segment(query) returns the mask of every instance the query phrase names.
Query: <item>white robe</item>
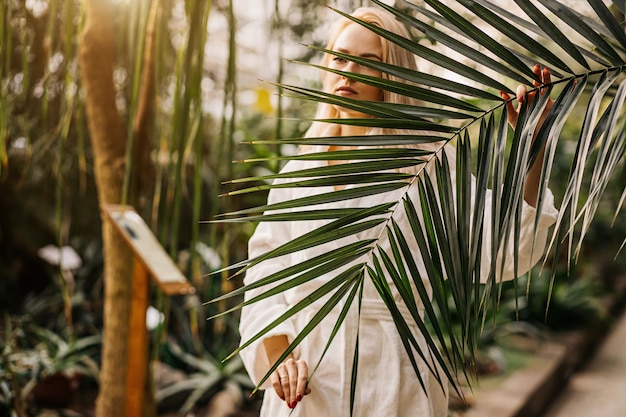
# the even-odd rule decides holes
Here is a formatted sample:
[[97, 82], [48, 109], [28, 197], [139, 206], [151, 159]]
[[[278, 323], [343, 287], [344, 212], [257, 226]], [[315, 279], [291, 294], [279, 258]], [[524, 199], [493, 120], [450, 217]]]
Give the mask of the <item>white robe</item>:
[[[359, 362], [353, 416], [366, 417], [447, 417], [447, 382], [442, 373], [444, 390], [431, 373], [425, 363], [417, 358], [421, 376], [427, 388], [424, 393], [390, 315], [370, 280], [366, 277], [360, 316], [353, 307], [309, 383], [311, 391], [292, 411], [275, 393], [267, 380], [261, 388], [266, 389], [260, 417], [278, 417], [285, 416], [302, 417], [349, 416], [351, 374], [357, 330], [359, 334]], [[337, 275], [334, 272], [242, 309], [240, 328], [242, 342], [246, 341], [322, 284]], [[525, 272], [540, 259], [544, 251], [549, 227], [554, 223], [557, 214], [550, 191], [546, 197], [532, 251], [535, 208], [524, 204], [519, 254], [518, 274]], [[330, 221], [314, 221], [276, 222], [260, 223], [249, 242], [249, 258], [252, 259]], [[380, 235], [381, 229], [377, 227], [333, 242], [262, 262], [249, 270], [243, 282], [247, 284], [298, 263], [350, 243]], [[295, 357], [306, 360], [311, 373], [318, 363], [338, 315], [331, 313], [294, 351]], [[270, 367], [261, 338], [239, 353], [253, 382], [258, 383]], [[285, 334], [291, 342], [315, 313], [318, 302], [268, 332], [264, 338]], [[334, 208], [369, 207], [388, 201], [399, 199], [406, 190], [402, 189], [383, 195], [376, 195], [340, 202], [315, 206], [319, 209]], [[270, 190], [268, 204], [332, 191], [332, 187], [292, 188]], [[327, 161], [290, 161], [282, 171], [295, 170], [322, 166]], [[401, 203], [393, 218], [404, 231], [410, 228]], [[484, 240], [489, 238], [491, 195], [488, 191], [486, 204]], [[427, 277], [416, 243], [409, 241], [422, 277]], [[499, 279], [512, 279], [514, 274], [513, 264], [509, 261]], [[426, 343], [414, 324], [413, 330], [424, 352], [428, 352]], [[411, 186], [410, 194], [415, 205], [419, 204], [416, 186]], [[489, 266], [489, 253], [484, 249], [481, 262], [485, 269]], [[247, 300], [269, 288], [263, 287], [246, 293]], [[390, 250], [386, 234], [382, 233], [380, 244], [385, 250]], [[390, 279], [389, 281], [397, 301], [401, 299]], [[408, 323], [412, 323], [409, 313], [402, 311]], [[326, 147], [319, 147], [313, 151], [325, 151]], [[502, 253], [507, 259], [511, 259], [510, 253]], [[430, 290], [430, 284], [425, 280], [426, 288]], [[512, 243], [507, 251], [513, 251]]]

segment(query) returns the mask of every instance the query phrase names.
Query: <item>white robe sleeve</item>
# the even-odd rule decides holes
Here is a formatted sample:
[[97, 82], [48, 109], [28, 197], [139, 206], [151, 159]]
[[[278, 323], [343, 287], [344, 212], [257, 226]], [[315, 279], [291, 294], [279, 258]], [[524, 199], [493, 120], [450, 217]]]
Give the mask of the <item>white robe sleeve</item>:
[[[536, 228], [535, 221], [537, 214], [537, 209], [523, 200], [520, 227], [520, 236], [517, 248], [514, 241], [514, 231], [511, 229], [509, 238], [504, 240], [507, 245], [498, 252], [498, 258], [495, 264], [496, 272], [496, 282], [511, 280], [529, 271], [543, 257], [546, 247], [550, 227], [555, 223], [558, 216], [558, 211], [555, 207], [554, 196], [550, 189], [546, 189]], [[485, 196], [481, 253], [480, 282], [485, 284], [489, 278], [492, 261], [492, 222], [493, 190], [487, 190]], [[475, 207], [476, 185], [476, 179], [472, 174], [471, 181], [471, 208]], [[435, 180], [434, 166], [430, 164], [428, 174]], [[517, 250], [518, 258], [517, 271], [514, 262], [514, 254]], [[456, 202], [456, 188], [453, 184], [454, 196]], [[452, 172], [451, 177], [454, 182], [456, 173]]]
[[[496, 269], [496, 282], [511, 280], [529, 271], [544, 255], [549, 234], [549, 229], [555, 222], [558, 216], [558, 211], [555, 207], [553, 193], [547, 188], [542, 205], [542, 210], [539, 216], [536, 231], [535, 227], [535, 220], [537, 213], [536, 209], [524, 201], [521, 214], [520, 235], [519, 245], [515, 247], [512, 229], [506, 246], [498, 253], [498, 259], [495, 265]], [[485, 283], [489, 277], [489, 272], [491, 265], [492, 212], [491, 212], [493, 193], [489, 189], [486, 194], [484, 223], [483, 227], [483, 241], [481, 257], [481, 282]], [[517, 250], [518, 259], [517, 272], [515, 269], [514, 254]]]
[[[512, 229], [509, 237], [506, 241], [506, 247], [500, 249], [495, 266], [496, 270], [496, 282], [511, 280], [529, 271], [543, 257], [546, 247], [550, 228], [555, 222], [558, 216], [558, 211], [555, 207], [554, 196], [550, 189], [546, 189], [536, 229], [535, 228], [536, 209], [524, 201], [522, 207], [519, 245], [515, 246]], [[485, 196], [480, 274], [479, 279], [481, 283], [486, 283], [489, 278], [492, 264], [492, 214], [493, 194], [492, 190], [487, 190]], [[476, 179], [472, 175], [471, 184], [472, 199], [471, 207], [475, 207], [476, 185]], [[409, 244], [416, 254], [420, 252], [416, 242], [410, 239]], [[429, 166], [427, 173], [432, 179], [436, 178], [433, 166]], [[415, 184], [411, 194], [416, 197], [414, 201], [419, 201], [419, 195]], [[518, 257], [517, 271], [515, 268], [514, 253], [517, 249]], [[456, 204], [456, 188], [453, 184], [455, 204]], [[451, 176], [454, 182], [454, 171]], [[417, 214], [421, 217], [419, 209]]]
[[[288, 310], [288, 305], [283, 292], [242, 308], [239, 330], [241, 337], [241, 343], [244, 343]], [[298, 332], [293, 324], [293, 320], [289, 319], [275, 327], [239, 353], [252, 380], [256, 385], [271, 367], [263, 343], [264, 339], [279, 335], [286, 335], [290, 342], [297, 336]], [[253, 259], [291, 240], [291, 222], [261, 222], [248, 242], [249, 259]], [[250, 268], [246, 273], [243, 284], [247, 285], [288, 267], [290, 256], [286, 255], [264, 261]], [[268, 197], [269, 203], [286, 200], [288, 191], [283, 189], [273, 189]], [[267, 285], [253, 290], [247, 291], [244, 297], [246, 301], [270, 289], [272, 285]], [[270, 387], [269, 379], [260, 387], [264, 389]], [[294, 352], [294, 356], [298, 357], [297, 348]]]

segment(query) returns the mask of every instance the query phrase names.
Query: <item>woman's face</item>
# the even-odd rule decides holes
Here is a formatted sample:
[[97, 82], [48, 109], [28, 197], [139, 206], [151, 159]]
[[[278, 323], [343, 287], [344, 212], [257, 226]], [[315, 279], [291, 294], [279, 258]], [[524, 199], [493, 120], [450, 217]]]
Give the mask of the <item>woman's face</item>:
[[[380, 37], [359, 24], [350, 23], [338, 36], [332, 50], [373, 60], [382, 61], [382, 49]], [[383, 90], [366, 84], [354, 81], [344, 76], [328, 72], [326, 82], [330, 92], [336, 95], [359, 100], [378, 101], [382, 99]], [[331, 56], [328, 67], [332, 69], [380, 77], [382, 72], [358, 64], [336, 56]], [[338, 108], [341, 113], [355, 113], [354, 111], [344, 108]]]

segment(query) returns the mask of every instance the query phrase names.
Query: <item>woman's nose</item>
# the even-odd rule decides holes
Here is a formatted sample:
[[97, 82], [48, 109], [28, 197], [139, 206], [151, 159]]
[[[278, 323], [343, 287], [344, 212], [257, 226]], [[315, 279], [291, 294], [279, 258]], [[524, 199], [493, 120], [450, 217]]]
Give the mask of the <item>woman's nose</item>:
[[351, 61], [347, 61], [346, 65], [345, 66], [345, 71], [348, 72], [358, 73], [360, 71], [361, 67], [358, 63]]

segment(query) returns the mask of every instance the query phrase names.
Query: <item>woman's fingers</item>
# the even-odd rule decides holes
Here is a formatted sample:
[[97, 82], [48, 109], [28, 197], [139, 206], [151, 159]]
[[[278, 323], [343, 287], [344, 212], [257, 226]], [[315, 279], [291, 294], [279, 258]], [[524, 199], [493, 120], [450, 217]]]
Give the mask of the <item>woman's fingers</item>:
[[540, 82], [536, 80], [533, 81], [533, 85], [536, 87], [538, 87], [546, 83], [544, 82], [543, 81], [543, 77], [540, 65], [538, 64], [536, 64], [533, 68], [533, 72], [538, 79], [542, 81]]
[[501, 91], [500, 93], [501, 97], [506, 103], [507, 116], [509, 124], [514, 128], [516, 125], [518, 117], [518, 112], [514, 106], [512, 101], [510, 95], [505, 92]]
[[[545, 67], [542, 69], [538, 64], [534, 66], [533, 71], [536, 76], [541, 82], [534, 80], [532, 84], [536, 87], [544, 86], [551, 83], [551, 74], [549, 68]], [[539, 92], [544, 93], [548, 90], [545, 88], [541, 88]], [[532, 93], [528, 96], [531, 98], [535, 95]]]
[[277, 395], [286, 402], [289, 408], [295, 408], [298, 402], [302, 400], [303, 396], [311, 392], [307, 386], [308, 378], [308, 366], [304, 360], [296, 360], [289, 358], [283, 363], [279, 365], [274, 373], [270, 376], [270, 380]]
[[285, 400], [285, 396], [284, 391], [282, 385], [282, 380], [289, 377], [284, 373], [285, 372], [280, 373], [278, 369], [271, 374], [270, 379], [273, 388], [278, 396], [283, 400]]
[[551, 76], [549, 68], [548, 69], [547, 67], [543, 69], [542, 74], [542, 78], [543, 84], [547, 84], [551, 83]]
[[519, 112], [519, 107], [524, 100], [527, 94], [527, 90], [526, 86], [522, 85], [518, 85], [518, 86], [516, 90], [516, 96], [518, 103], [518, 110]]
[[297, 361], [298, 375], [296, 391], [296, 399], [298, 402], [302, 400], [303, 396], [308, 394], [310, 391], [307, 386], [308, 380], [308, 364], [304, 361]]
[[[551, 76], [549, 68], [544, 68], [542, 71], [541, 76], [542, 74], [541, 78], [544, 86], [551, 83]], [[542, 88], [541, 91], [542, 94], [546, 92], [547, 90], [547, 88]]]
[[[531, 103], [536, 93], [536, 91], [529, 93], [525, 85], [518, 85], [516, 92], [516, 97], [518, 104], [517, 108], [514, 107], [510, 95], [504, 92], [500, 92], [502, 99], [506, 101], [506, 107], [508, 119], [511, 126], [515, 129], [518, 118], [521, 105], [527, 98]], [[548, 68], [542, 68], [538, 64], [533, 67], [533, 72], [540, 81], [534, 79], [533, 83], [534, 87], [539, 87], [551, 83], [551, 74]], [[541, 119], [545, 118], [545, 114], [553, 105], [553, 100], [549, 100], [544, 110], [544, 114]], [[548, 90], [544, 88], [540, 88], [540, 93], [544, 93]]]
[[[548, 113], [555, 103], [553, 99], [549, 98], [544, 108], [540, 121], [540, 125], [543, 124]], [[551, 83], [551, 74], [549, 69], [547, 67], [540, 71], [541, 78], [542, 82], [542, 85], [546, 85]], [[548, 91], [548, 89], [544, 87], [545, 88], [540, 88], [540, 93], [545, 95]], [[539, 66], [537, 64], [536, 68], [539, 70]]]
[[284, 363], [285, 368], [287, 369], [287, 373], [289, 376], [288, 380], [286, 380], [288, 387], [285, 391], [285, 400], [290, 408], [294, 408], [297, 403], [297, 386], [299, 374], [298, 373], [298, 367], [296, 361], [292, 358], [288, 358]]

